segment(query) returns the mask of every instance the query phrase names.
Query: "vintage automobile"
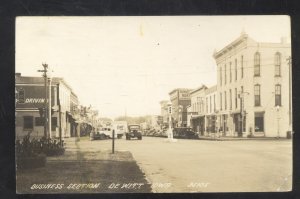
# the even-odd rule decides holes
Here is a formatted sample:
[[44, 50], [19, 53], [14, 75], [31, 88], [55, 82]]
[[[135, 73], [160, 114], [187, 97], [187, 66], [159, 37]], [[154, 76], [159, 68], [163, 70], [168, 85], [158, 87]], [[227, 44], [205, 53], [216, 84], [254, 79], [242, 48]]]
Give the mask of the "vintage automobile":
[[[112, 138], [112, 128], [108, 127], [104, 127], [102, 128], [96, 132], [92, 132], [90, 135], [90, 140], [95, 140], [99, 139], [102, 140]], [[115, 137], [117, 136], [116, 134]]]
[[142, 135], [140, 126], [135, 124], [131, 124], [133, 125], [128, 125], [128, 132], [126, 132], [126, 140], [130, 140], [132, 138], [136, 138], [140, 140], [142, 140]]
[[187, 127], [177, 127], [173, 129], [173, 137], [176, 138], [192, 139], [196, 139], [198, 138], [198, 134], [193, 131], [192, 130], [191, 128]]

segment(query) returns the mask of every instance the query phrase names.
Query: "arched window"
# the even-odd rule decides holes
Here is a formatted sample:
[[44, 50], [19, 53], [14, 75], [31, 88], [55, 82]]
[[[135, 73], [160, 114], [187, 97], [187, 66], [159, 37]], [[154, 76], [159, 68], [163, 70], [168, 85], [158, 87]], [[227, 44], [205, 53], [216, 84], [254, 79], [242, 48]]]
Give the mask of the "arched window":
[[281, 76], [281, 55], [278, 51], [275, 55], [275, 76]]
[[260, 76], [260, 53], [258, 52], [256, 52], [254, 56], [254, 76]]

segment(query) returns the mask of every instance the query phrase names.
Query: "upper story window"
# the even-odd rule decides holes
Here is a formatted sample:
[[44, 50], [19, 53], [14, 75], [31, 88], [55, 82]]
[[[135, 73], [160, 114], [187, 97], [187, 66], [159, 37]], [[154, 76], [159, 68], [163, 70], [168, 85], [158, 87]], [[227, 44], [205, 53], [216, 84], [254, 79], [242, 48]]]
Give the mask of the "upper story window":
[[243, 78], [244, 74], [244, 69], [243, 66], [244, 68], [243, 63], [243, 56], [241, 56], [241, 78]]
[[237, 88], [235, 88], [235, 109], [237, 109]]
[[255, 85], [254, 86], [254, 101], [255, 101], [254, 105], [256, 106], [260, 106], [261, 105], [260, 92], [260, 86], [261, 85], [257, 84]]
[[224, 109], [227, 110], [227, 101], [226, 90], [224, 93], [225, 106]]
[[222, 93], [220, 93], [220, 110], [222, 110]]
[[212, 110], [212, 104], [211, 95], [210, 98], [210, 113]]
[[275, 76], [281, 76], [281, 55], [278, 51], [275, 55]]
[[226, 86], [227, 80], [227, 76], [226, 71], [227, 73], [226, 68], [226, 64], [224, 67], [224, 74], [225, 84]]
[[256, 52], [254, 56], [254, 76], [260, 76], [260, 53]]
[[220, 67], [220, 84], [222, 87], [222, 67]]
[[230, 61], [229, 73], [230, 71], [230, 82], [232, 82], [232, 63]]
[[275, 84], [275, 106], [281, 106], [281, 85], [277, 84], [276, 86]]
[[237, 79], [237, 59], [235, 59], [235, 82]]
[[215, 113], [216, 110], [216, 104], [215, 95], [213, 95], [214, 104], [214, 108], [213, 109]]
[[230, 103], [229, 101], [230, 105], [230, 110], [232, 110], [232, 90], [230, 88], [229, 93], [230, 96], [229, 97], [230, 99]]
[[208, 111], [208, 97], [206, 97], [206, 114]]

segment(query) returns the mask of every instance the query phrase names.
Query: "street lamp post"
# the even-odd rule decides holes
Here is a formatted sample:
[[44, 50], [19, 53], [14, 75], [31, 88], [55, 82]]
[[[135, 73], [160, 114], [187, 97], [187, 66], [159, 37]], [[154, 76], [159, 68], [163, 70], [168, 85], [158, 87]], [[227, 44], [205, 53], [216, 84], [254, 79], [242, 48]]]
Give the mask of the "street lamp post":
[[172, 124], [172, 104], [170, 103], [167, 104], [168, 108], [169, 122], [169, 127], [167, 132], [168, 136], [168, 137], [167, 141], [174, 142], [178, 141], [175, 139], [173, 139], [173, 135]]

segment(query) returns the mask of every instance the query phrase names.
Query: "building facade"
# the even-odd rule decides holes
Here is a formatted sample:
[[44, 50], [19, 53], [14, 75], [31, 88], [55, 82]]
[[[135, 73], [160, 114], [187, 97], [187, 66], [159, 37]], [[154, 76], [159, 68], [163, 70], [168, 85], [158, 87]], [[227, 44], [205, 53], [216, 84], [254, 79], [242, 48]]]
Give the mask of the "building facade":
[[217, 85], [210, 87], [205, 90], [205, 124], [206, 126], [205, 131], [205, 135], [209, 135], [212, 133], [217, 133], [219, 129], [218, 130], [217, 119]]
[[205, 90], [208, 88], [204, 85], [202, 85], [202, 86], [196, 89], [191, 91], [190, 94], [191, 100], [190, 111], [188, 112], [188, 116], [190, 120], [190, 125], [193, 130], [193, 131], [198, 132], [199, 135], [204, 135], [205, 133]]
[[247, 34], [243, 33], [237, 39], [213, 55], [216, 61], [217, 67], [217, 99], [219, 107], [217, 110], [218, 114], [218, 119], [220, 132], [225, 136], [255, 136], [278, 137], [285, 137], [287, 132], [291, 127], [291, 109], [290, 88], [291, 84], [290, 80], [290, 66], [287, 60], [291, 55], [291, 45], [283, 39], [280, 43], [262, 43], [252, 40]]
[[[44, 136], [45, 110], [44, 111], [45, 104], [45, 98], [47, 103], [49, 94], [47, 88], [47, 94], [46, 99], [45, 97], [46, 91], [43, 77], [29, 77], [23, 76], [22, 77], [20, 73], [16, 73], [15, 77], [16, 105], [15, 115], [16, 117], [16, 139], [21, 139], [30, 132], [32, 137], [36, 137], [39, 138]], [[62, 78], [53, 77], [51, 80], [51, 129], [48, 136], [51, 137], [71, 137], [71, 124], [69, 116], [71, 112], [70, 108], [71, 104], [70, 101], [70, 97], [72, 90]]]
[[162, 101], [160, 101], [161, 112], [162, 122], [162, 127], [168, 127], [168, 122], [169, 118], [168, 111], [168, 102], [170, 101], [164, 100]]
[[187, 127], [187, 107], [192, 104], [191, 103], [190, 93], [191, 89], [183, 88], [179, 88], [175, 89], [169, 93], [171, 104], [172, 102], [172, 119], [173, 127]]

